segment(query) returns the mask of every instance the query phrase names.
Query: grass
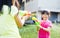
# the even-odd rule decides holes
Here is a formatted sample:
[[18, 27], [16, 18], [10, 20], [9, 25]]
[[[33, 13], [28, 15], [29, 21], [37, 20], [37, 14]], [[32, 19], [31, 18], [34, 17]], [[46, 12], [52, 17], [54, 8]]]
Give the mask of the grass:
[[24, 27], [20, 29], [20, 33], [22, 37], [23, 38], [37, 38], [37, 34], [36, 27], [33, 25], [27, 25], [29, 26], [24, 26]]
[[[38, 37], [37, 29], [35, 25], [27, 25], [20, 29], [19, 29], [19, 31], [22, 38], [37, 38]], [[60, 24], [53, 24], [52, 30], [51, 30], [51, 38], [60, 38]], [[12, 23], [13, 21], [11, 21], [12, 19], [10, 17], [6, 17], [6, 19], [8, 18], [8, 20], [5, 20], [4, 22], [2, 22], [4, 20], [0, 19], [0, 22], [2, 22], [3, 23], [3, 26], [7, 22], [11, 25], [10, 23]], [[8, 21], [10, 21], [9, 23]], [[3, 19], [4, 19], [5, 17]], [[10, 19], [10, 20], [9, 20]], [[14, 26], [13, 27], [14, 27]], [[1, 31], [1, 30], [0, 31]]]
[[53, 27], [51, 31], [51, 38], [60, 38], [60, 24], [53, 24]]
[[[29, 25], [25, 26], [23, 28], [19, 29], [21, 37], [24, 38], [37, 38], [38, 36], [38, 35], [37, 31], [36, 26], [32, 25]], [[60, 24], [53, 24], [53, 26], [51, 32], [51, 38], [60, 38]]]

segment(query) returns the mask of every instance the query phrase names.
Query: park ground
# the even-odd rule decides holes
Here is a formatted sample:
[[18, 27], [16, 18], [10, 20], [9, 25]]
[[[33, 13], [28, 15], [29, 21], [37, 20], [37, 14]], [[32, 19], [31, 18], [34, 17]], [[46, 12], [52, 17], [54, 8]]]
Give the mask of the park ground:
[[[34, 24], [29, 24], [29, 25], [27, 25], [19, 29], [19, 32], [22, 38], [37, 38], [38, 37], [38, 32], [36, 26]], [[60, 24], [53, 24], [53, 27], [51, 28], [51, 38], [60, 38]], [[12, 21], [12, 18], [10, 16], [7, 16], [6, 19], [8, 19], [8, 20], [6, 20], [3, 22], [4, 25], [6, 22], [12, 23], [13, 21]], [[4, 21], [1, 19], [0, 22]], [[5, 19], [5, 15], [3, 19]], [[8, 17], [9, 17], [9, 18]], [[10, 20], [9, 20], [10, 19]], [[11, 25], [11, 24], [10, 24]]]
[[[23, 27], [24, 28], [19, 29], [21, 37], [24, 38], [37, 38], [38, 36], [38, 34], [37, 29], [35, 25], [27, 25]], [[60, 38], [60, 24], [53, 24], [53, 27], [51, 29], [51, 38]]]

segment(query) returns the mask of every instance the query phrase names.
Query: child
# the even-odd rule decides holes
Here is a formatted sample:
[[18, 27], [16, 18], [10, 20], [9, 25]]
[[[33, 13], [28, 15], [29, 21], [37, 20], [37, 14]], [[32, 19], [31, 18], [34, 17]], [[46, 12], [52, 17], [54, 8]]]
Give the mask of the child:
[[51, 21], [48, 20], [50, 13], [47, 11], [42, 11], [42, 19], [40, 25], [39, 36], [38, 38], [50, 38], [50, 30], [52, 25]]
[[[17, 25], [18, 25], [19, 28], [23, 27], [24, 23], [25, 25], [25, 20], [26, 20], [31, 16], [29, 15], [21, 16], [21, 11], [20, 14], [16, 14], [14, 17]], [[23, 11], [22, 14], [26, 14], [27, 13]]]
[[[23, 27], [24, 24], [26, 19], [27, 20], [30, 17], [30, 15], [25, 15], [25, 16], [23, 16], [25, 14], [27, 13], [24, 11], [22, 12], [22, 14], [21, 14], [21, 11], [19, 12], [16, 6], [11, 6], [11, 15], [12, 15], [12, 17], [14, 17], [14, 19], [17, 25], [19, 28]], [[28, 12], [27, 14], [29, 14]], [[21, 16], [22, 15], [22, 16]]]
[[[3, 15], [0, 16], [0, 38], [21, 38], [18, 28], [13, 17], [11, 17], [13, 16], [9, 14], [9, 9], [7, 8], [10, 8], [6, 5], [3, 5], [3, 10], [2, 8], [3, 12]], [[18, 12], [18, 11], [14, 11], [16, 12], [12, 12], [14, 13]], [[15, 9], [13, 8], [15, 10], [17, 9], [15, 7]]]

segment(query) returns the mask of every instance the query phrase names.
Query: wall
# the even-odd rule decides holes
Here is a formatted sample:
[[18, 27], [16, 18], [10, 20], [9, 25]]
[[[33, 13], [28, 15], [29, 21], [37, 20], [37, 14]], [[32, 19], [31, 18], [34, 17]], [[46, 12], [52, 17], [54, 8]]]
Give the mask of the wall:
[[31, 11], [32, 12], [37, 11], [38, 5], [38, 0], [31, 0], [31, 1], [26, 3], [25, 1], [25, 10]]
[[60, 12], [60, 0], [38, 0], [38, 6], [39, 10], [44, 10], [45, 9], [53, 11], [57, 11]]

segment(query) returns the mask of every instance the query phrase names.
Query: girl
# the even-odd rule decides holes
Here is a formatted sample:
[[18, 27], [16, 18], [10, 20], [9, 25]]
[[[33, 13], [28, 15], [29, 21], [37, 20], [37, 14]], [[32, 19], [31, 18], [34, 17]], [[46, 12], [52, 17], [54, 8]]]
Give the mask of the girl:
[[40, 25], [39, 36], [39, 38], [50, 38], [50, 29], [52, 25], [51, 21], [48, 20], [49, 16], [49, 12], [45, 11], [42, 11], [42, 19]]
[[[3, 12], [3, 15], [0, 16], [0, 38], [21, 38], [18, 28], [15, 22], [15, 19], [11, 16], [14, 16], [9, 14], [9, 9], [7, 8], [10, 8], [6, 5], [3, 5], [3, 10], [2, 8]], [[10, 10], [14, 12], [11, 13], [16, 14], [18, 12], [15, 6], [13, 9], [14, 10]]]

